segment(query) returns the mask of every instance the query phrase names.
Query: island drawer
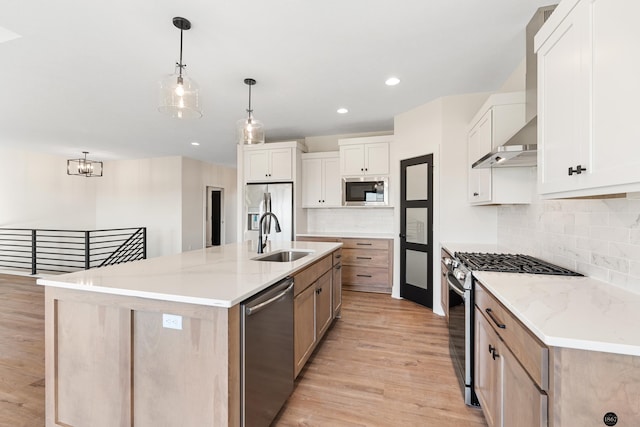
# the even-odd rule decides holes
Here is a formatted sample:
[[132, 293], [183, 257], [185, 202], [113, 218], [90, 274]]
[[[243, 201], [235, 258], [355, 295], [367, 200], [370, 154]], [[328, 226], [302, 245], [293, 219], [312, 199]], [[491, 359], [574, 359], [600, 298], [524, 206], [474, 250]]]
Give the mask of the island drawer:
[[480, 282], [476, 282], [475, 293], [475, 304], [481, 313], [488, 319], [490, 324], [531, 377], [542, 390], [548, 390], [548, 348], [514, 317], [512, 313], [507, 309], [484, 288]]
[[356, 290], [368, 292], [375, 292], [390, 293], [389, 277], [388, 279], [389, 273], [387, 268], [372, 267], [366, 268], [347, 265], [343, 264], [342, 269], [343, 288], [349, 290]]
[[294, 296], [296, 296], [307, 288], [326, 272], [333, 268], [332, 255], [329, 254], [309, 267], [294, 274]]

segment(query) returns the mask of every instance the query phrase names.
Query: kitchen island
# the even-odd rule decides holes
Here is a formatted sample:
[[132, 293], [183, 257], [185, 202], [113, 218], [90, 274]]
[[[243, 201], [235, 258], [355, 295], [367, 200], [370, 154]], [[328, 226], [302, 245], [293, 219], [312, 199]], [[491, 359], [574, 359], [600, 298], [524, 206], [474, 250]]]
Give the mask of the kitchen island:
[[47, 426], [240, 426], [240, 303], [287, 276], [299, 274], [303, 277], [321, 265], [333, 266], [332, 255], [341, 247], [338, 243], [290, 242], [271, 244], [264, 252], [293, 249], [310, 253], [293, 262], [270, 262], [253, 260], [257, 255], [255, 241], [199, 250], [125, 264], [39, 279], [37, 283], [45, 286], [46, 396]]

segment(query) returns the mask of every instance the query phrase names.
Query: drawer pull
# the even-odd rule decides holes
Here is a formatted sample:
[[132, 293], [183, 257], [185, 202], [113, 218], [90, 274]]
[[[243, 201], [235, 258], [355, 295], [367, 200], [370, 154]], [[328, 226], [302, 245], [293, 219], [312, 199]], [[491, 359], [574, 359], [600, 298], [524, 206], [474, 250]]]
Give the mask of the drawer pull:
[[362, 243], [358, 242], [357, 245], [364, 246], [372, 246], [372, 243]]
[[359, 256], [355, 258], [358, 258], [356, 259], [370, 260], [373, 258], [371, 257], [361, 257]]
[[334, 257], [338, 259], [341, 258], [342, 255], [340, 254], [338, 255], [337, 255]]
[[343, 267], [341, 265], [337, 265], [335, 268], [337, 270], [339, 270]]
[[370, 278], [373, 276], [369, 275], [361, 274], [357, 274], [357, 277], [365, 277]]
[[490, 318], [495, 324], [498, 328], [505, 329], [506, 327], [506, 325], [502, 323], [494, 317], [493, 312], [490, 308], [486, 308], [486, 312]]
[[488, 346], [488, 351], [489, 353], [493, 353], [494, 352], [496, 348], [494, 347], [490, 344]]

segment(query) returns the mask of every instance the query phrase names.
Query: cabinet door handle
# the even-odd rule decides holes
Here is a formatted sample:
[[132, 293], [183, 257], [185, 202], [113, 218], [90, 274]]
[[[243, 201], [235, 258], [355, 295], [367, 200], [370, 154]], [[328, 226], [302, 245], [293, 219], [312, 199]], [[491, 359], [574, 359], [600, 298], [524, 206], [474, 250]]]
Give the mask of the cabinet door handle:
[[355, 258], [358, 258], [356, 259], [370, 260], [373, 258], [371, 257], [361, 257], [359, 256]]
[[365, 277], [369, 278], [373, 277], [371, 275], [357, 274], [357, 277]]
[[506, 325], [502, 323], [494, 317], [493, 312], [491, 308], [487, 308], [485, 311], [498, 328], [505, 329], [506, 327]]
[[322, 292], [322, 288], [318, 288], [316, 291], [316, 295], [317, 293], [318, 295]]
[[578, 166], [574, 169], [571, 167], [568, 168], [568, 175], [571, 176], [574, 174], [574, 173], [579, 175], [580, 174], [585, 171], [587, 171], [587, 169], [582, 167], [581, 165], [576, 165]]
[[473, 195], [475, 197], [479, 196], [479, 193], [478, 192], [474, 192]]
[[493, 348], [492, 355], [492, 359], [495, 360], [500, 357], [500, 356], [497, 352], [495, 348]]
[[494, 347], [490, 344], [488, 346], [488, 351], [489, 353], [493, 353], [494, 352], [496, 348]]

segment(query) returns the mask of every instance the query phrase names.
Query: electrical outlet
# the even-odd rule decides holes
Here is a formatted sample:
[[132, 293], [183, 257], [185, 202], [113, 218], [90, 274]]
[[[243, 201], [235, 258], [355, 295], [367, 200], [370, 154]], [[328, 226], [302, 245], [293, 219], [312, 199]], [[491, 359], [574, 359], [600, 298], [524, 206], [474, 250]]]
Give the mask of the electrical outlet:
[[182, 330], [182, 316], [163, 313], [162, 317], [163, 327], [171, 329]]

